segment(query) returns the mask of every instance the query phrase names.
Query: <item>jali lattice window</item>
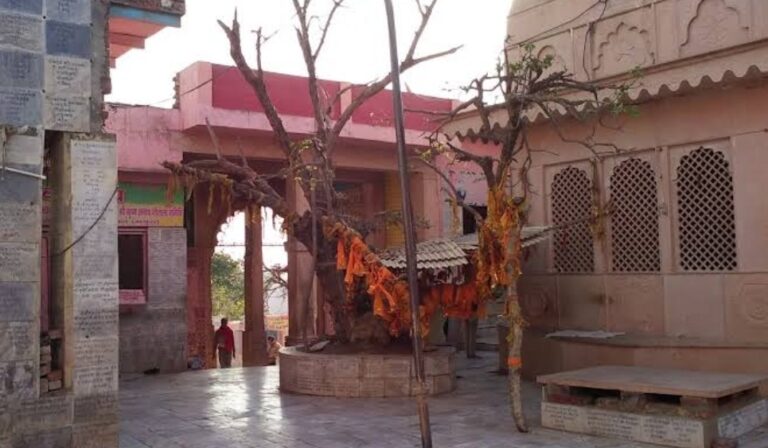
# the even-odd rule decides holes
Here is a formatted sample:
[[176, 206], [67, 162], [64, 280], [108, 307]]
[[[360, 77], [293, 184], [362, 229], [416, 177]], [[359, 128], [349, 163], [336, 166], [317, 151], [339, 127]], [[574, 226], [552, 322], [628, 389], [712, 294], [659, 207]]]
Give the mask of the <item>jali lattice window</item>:
[[610, 178], [612, 211], [611, 218], [612, 270], [616, 272], [651, 272], [660, 271], [659, 223], [658, 225], [659, 214], [657, 202], [657, 187], [654, 171], [650, 163], [636, 158], [632, 158], [624, 161], [615, 168]]
[[677, 169], [677, 194], [679, 217], [679, 232], [680, 266], [684, 271], [733, 271], [737, 265], [733, 187], [733, 181], [728, 162], [722, 152], [707, 148], [698, 148], [682, 158]]
[[554, 176], [552, 187], [552, 217], [554, 226], [564, 226], [555, 233], [554, 250], [554, 266], [556, 271], [576, 273], [594, 271], [594, 260], [593, 239], [590, 223], [592, 204], [591, 181], [586, 171], [573, 167], [569, 167], [562, 170]]

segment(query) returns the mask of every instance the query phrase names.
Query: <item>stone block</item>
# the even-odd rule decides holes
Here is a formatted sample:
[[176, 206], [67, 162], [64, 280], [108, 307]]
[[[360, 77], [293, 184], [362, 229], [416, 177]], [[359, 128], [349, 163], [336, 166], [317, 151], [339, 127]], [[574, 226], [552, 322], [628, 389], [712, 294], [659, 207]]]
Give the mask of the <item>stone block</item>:
[[77, 396], [87, 396], [114, 393], [118, 386], [118, 341], [116, 336], [112, 338], [103, 338], [81, 339], [75, 343], [75, 355], [73, 385], [74, 391]]
[[45, 86], [46, 92], [58, 95], [72, 95], [76, 94], [83, 95], [84, 92], [90, 92], [91, 86], [91, 63], [88, 59], [83, 59], [59, 56], [48, 56], [45, 60]]
[[520, 302], [523, 314], [527, 321], [532, 327], [541, 328], [549, 330], [557, 328], [558, 320], [557, 285], [555, 276], [543, 275], [528, 275], [528, 270], [526, 274], [520, 278]]
[[53, 381], [49, 380], [48, 383], [48, 387], [49, 391], [55, 391], [60, 390], [63, 386], [63, 384], [61, 380], [57, 381]]
[[74, 399], [74, 420], [75, 424], [88, 423], [104, 422], [108, 423], [117, 421], [118, 417], [118, 402], [116, 392], [82, 397], [76, 396]]
[[662, 275], [637, 275], [623, 274], [607, 276], [606, 280], [607, 298], [609, 310], [608, 330], [642, 334], [663, 335], [665, 322], [664, 309], [664, 288]]
[[34, 359], [37, 354], [38, 333], [39, 329], [35, 322], [11, 322], [7, 323], [0, 323], [0, 362], [11, 361], [22, 359]]
[[768, 339], [768, 274], [756, 274], [738, 275], [725, 275], [726, 313], [726, 335], [729, 341], [740, 342], [761, 342]]
[[384, 378], [384, 397], [396, 397], [411, 396], [411, 383], [410, 378], [406, 379], [402, 378]]
[[0, 87], [39, 89], [43, 88], [43, 59], [42, 55], [28, 52], [8, 50], [0, 50]]
[[52, 370], [47, 376], [50, 382], [51, 381], [61, 381], [63, 378], [63, 374], [61, 370]]
[[38, 15], [42, 15], [43, 11], [42, 0], [0, 0], [0, 10], [8, 10]]
[[80, 448], [95, 448], [118, 447], [119, 429], [117, 424], [98, 424], [96, 425], [75, 425], [72, 430], [72, 446]]
[[118, 315], [119, 313], [117, 307], [110, 308], [91, 308], [86, 305], [85, 301], [82, 306], [78, 306], [74, 316], [75, 328], [75, 332], [78, 338], [88, 339], [95, 338], [111, 337], [115, 335], [119, 322]]
[[[0, 204], [4, 204], [8, 203], [12, 204], [39, 205], [42, 200], [42, 180], [16, 173], [6, 172], [4, 181], [0, 182]], [[14, 215], [9, 215], [8, 218], [13, 219]], [[41, 215], [38, 210], [36, 215]], [[31, 171], [36, 172], [33, 168]]]
[[735, 439], [750, 432], [755, 429], [768, 423], [768, 401], [763, 399], [721, 417], [717, 421], [718, 436], [725, 438], [731, 438]]
[[425, 366], [425, 374], [429, 376], [434, 375], [443, 375], [447, 374], [451, 372], [450, 360], [449, 358], [440, 356], [441, 357], [427, 355], [424, 360]]
[[36, 361], [13, 361], [0, 363], [0, 396], [6, 396], [11, 403], [16, 402], [32, 400], [36, 398], [38, 394], [38, 366]]
[[327, 370], [329, 375], [335, 379], [342, 379], [345, 381], [349, 379], [356, 379], [360, 377], [361, 367], [361, 361], [359, 357], [351, 357], [345, 356], [334, 359]]
[[50, 394], [30, 401], [22, 402], [15, 410], [13, 417], [13, 421], [14, 431], [18, 433], [29, 433], [47, 430], [48, 429], [67, 426], [72, 423], [73, 415], [73, 402], [71, 394]]
[[338, 397], [359, 397], [361, 393], [361, 384], [359, 379], [355, 378], [336, 378], [333, 382], [333, 396]]
[[[20, 50], [38, 53], [43, 51], [42, 39], [43, 33], [43, 22], [42, 17], [36, 17], [17, 14], [0, 9], [0, 48]], [[26, 0], [23, 1], [19, 0], [19, 3], [26, 3]], [[6, 2], [15, 0], [0, 0]], [[29, 0], [33, 3], [38, 0]]]
[[546, 428], [649, 443], [685, 448], [707, 448], [706, 443], [710, 437], [702, 421], [675, 417], [635, 414], [603, 410], [591, 407], [572, 406], [545, 402], [542, 405], [542, 425]]
[[385, 380], [382, 378], [375, 378], [373, 379], [367, 378], [362, 381], [360, 388], [360, 396], [365, 397], [375, 397], [373, 398], [385, 397]]
[[90, 98], [82, 96], [48, 94], [45, 96], [44, 107], [44, 122], [46, 129], [63, 131], [78, 132], [88, 132], [90, 129]]
[[31, 128], [27, 134], [20, 135], [18, 134], [11, 135], [7, 140], [4, 153], [0, 154], [0, 159], [8, 166], [33, 172], [42, 174], [43, 150], [44, 143], [42, 135], [44, 131], [42, 128]]
[[39, 308], [39, 301], [37, 293], [38, 285], [34, 283], [4, 283], [0, 282], [0, 322], [31, 321], [38, 318]]
[[[39, 241], [42, 227], [42, 218], [39, 205], [31, 202], [4, 202], [0, 201], [0, 241], [13, 242], [26, 242], [26, 243]], [[0, 196], [4, 196], [3, 191], [3, 182], [0, 182]], [[4, 182], [9, 184], [12, 182]]]
[[559, 326], [564, 329], [585, 330], [594, 330], [604, 328], [605, 316], [605, 304], [606, 300], [602, 277], [593, 275], [563, 275], [558, 277], [558, 294]]
[[456, 387], [456, 379], [455, 374], [451, 373], [446, 375], [439, 375], [432, 378], [432, 383], [431, 394], [440, 394], [447, 393], [453, 391]]
[[48, 393], [49, 390], [47, 378], [42, 378], [39, 380], [39, 384], [40, 394], [41, 396]]
[[670, 275], [665, 277], [665, 303], [666, 329], [667, 335], [675, 337], [691, 337], [715, 340], [723, 340], [725, 335], [725, 313], [723, 276], [718, 274], [703, 275]]
[[12, 448], [28, 448], [32, 447], [49, 448], [72, 448], [72, 431], [69, 427], [50, 431], [40, 432], [36, 433], [15, 435], [12, 439]]
[[90, 58], [92, 52], [91, 41], [91, 27], [87, 25], [81, 25], [62, 22], [51, 20], [47, 20], [45, 24], [46, 40], [46, 53], [50, 55], [71, 56], [86, 59]]
[[385, 376], [384, 367], [384, 356], [369, 355], [363, 358], [361, 365], [361, 375], [366, 378], [382, 378]]
[[91, 24], [91, 0], [45, 0], [45, 14], [49, 20], [53, 20], [70, 23], [83, 24]]
[[0, 282], [34, 282], [39, 280], [40, 259], [39, 250], [39, 243], [4, 243], [0, 242]]
[[384, 378], [402, 378], [411, 376], [411, 367], [412, 363], [409, 358], [401, 357], [384, 357], [383, 364]]
[[[0, 122], [14, 126], [37, 126], [42, 124], [42, 95], [41, 91], [29, 90], [22, 90], [10, 88], [0, 88]], [[2, 29], [2, 22], [0, 22], [0, 29]]]

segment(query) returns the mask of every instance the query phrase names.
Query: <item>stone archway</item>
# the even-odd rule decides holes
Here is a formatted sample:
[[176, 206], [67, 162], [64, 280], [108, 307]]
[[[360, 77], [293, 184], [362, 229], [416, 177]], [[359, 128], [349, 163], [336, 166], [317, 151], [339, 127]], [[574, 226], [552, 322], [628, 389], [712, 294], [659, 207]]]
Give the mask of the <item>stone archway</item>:
[[[193, 224], [187, 227], [190, 234], [190, 243], [188, 249], [188, 290], [187, 311], [188, 333], [187, 343], [189, 359], [198, 358], [203, 361], [206, 368], [216, 367], [213, 337], [211, 271], [212, 258], [217, 244], [217, 236], [223, 224], [238, 211], [244, 211], [236, 204], [228, 204], [216, 197], [220, 193], [200, 185], [186, 206], [191, 208], [187, 214]], [[256, 219], [246, 219], [245, 234], [246, 247], [245, 256], [245, 328], [242, 353], [243, 366], [267, 365], [265, 319], [264, 312], [262, 243], [261, 238], [261, 224], [256, 211]]]

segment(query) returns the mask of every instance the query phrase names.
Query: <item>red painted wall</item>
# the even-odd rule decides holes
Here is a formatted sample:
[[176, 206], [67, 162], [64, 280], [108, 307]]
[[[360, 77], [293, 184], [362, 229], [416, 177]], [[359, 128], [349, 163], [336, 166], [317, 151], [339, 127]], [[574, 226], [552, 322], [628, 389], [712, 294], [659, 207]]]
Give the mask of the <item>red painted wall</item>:
[[[357, 123], [376, 126], [389, 127], [393, 125], [392, 102], [392, 94], [391, 90], [385, 90], [372, 98], [355, 111], [351, 120]], [[442, 99], [406, 93], [403, 96], [404, 109], [409, 110], [419, 110], [437, 112], [450, 112], [452, 104], [451, 100]], [[436, 128], [434, 121], [436, 117], [432, 115], [406, 112], [405, 119], [406, 129], [428, 131]], [[355, 87], [352, 94], [358, 96], [365, 87]]]
[[[221, 109], [263, 112], [263, 108], [252, 89], [240, 74], [236, 67], [213, 65], [212, 70], [213, 107]], [[265, 78], [272, 99], [280, 114], [302, 117], [312, 117], [313, 113], [306, 78], [282, 74], [266, 73]], [[361, 106], [351, 118], [354, 123], [384, 127], [391, 127], [393, 123], [392, 106], [392, 92], [388, 90], [382, 92]], [[402, 96], [406, 109], [440, 112], [449, 112], [452, 104], [451, 100], [423, 96], [407, 93]], [[426, 114], [406, 113], [406, 129], [428, 131], [435, 128], [434, 116]], [[341, 83], [333, 81], [319, 81], [330, 102], [341, 89]], [[337, 101], [332, 111], [332, 117], [337, 117], [340, 113], [340, 105]], [[351, 92], [353, 96], [358, 96], [364, 87], [353, 87]]]
[[[236, 67], [213, 65], [213, 107], [223, 109], [263, 112], [263, 109], [251, 87], [241, 75]], [[309, 117], [313, 116], [312, 106], [309, 93], [307, 78], [280, 74], [268, 73], [265, 76], [267, 87], [277, 110], [282, 114]], [[320, 84], [329, 98], [333, 98], [340, 89], [340, 82], [321, 81]], [[334, 117], [339, 116], [338, 103], [332, 112]]]

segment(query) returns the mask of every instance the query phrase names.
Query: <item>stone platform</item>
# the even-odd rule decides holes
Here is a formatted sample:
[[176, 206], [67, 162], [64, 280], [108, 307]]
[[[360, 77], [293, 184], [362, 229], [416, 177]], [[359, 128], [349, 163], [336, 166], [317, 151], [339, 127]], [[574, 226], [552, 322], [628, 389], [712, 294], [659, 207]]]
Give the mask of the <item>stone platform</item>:
[[[400, 354], [336, 354], [306, 353], [289, 347], [281, 349], [279, 361], [280, 365], [280, 390], [284, 392], [321, 396], [346, 397], [405, 397], [414, 395], [416, 391], [412, 355]], [[424, 353], [427, 388], [430, 395], [437, 395], [453, 391], [456, 387], [455, 362], [455, 351], [451, 348], [442, 347], [435, 351]]]
[[541, 409], [543, 426], [548, 428], [682, 448], [709, 448], [713, 440], [719, 438], [736, 439], [768, 422], [768, 401], [760, 396], [759, 388], [768, 378], [760, 375], [726, 374], [632, 367], [602, 366], [538, 377], [538, 382], [544, 386]]

